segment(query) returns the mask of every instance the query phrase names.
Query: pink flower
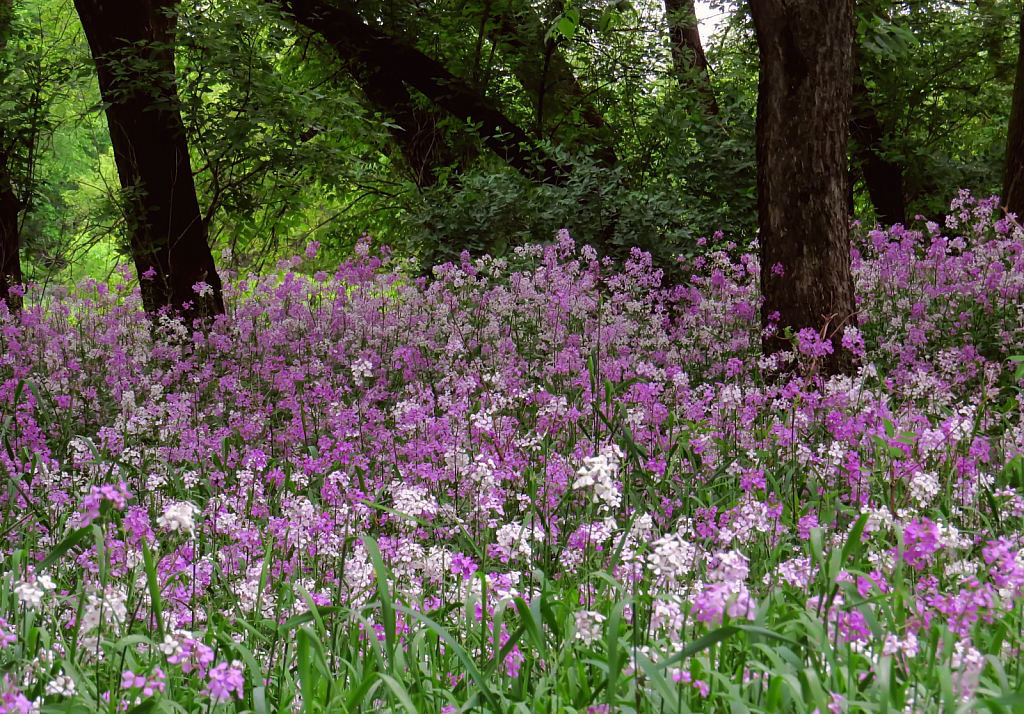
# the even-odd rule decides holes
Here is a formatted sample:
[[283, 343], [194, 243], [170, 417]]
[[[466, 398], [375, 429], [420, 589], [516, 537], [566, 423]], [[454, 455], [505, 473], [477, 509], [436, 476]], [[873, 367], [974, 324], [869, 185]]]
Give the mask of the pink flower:
[[831, 342], [821, 337], [819, 333], [812, 328], [804, 328], [797, 333], [797, 348], [800, 353], [813, 358], [819, 358], [833, 353], [834, 349]]
[[242, 670], [242, 664], [237, 660], [230, 663], [221, 662], [209, 672], [207, 688], [202, 693], [207, 695], [216, 703], [228, 702], [234, 692], [240, 700], [243, 696], [244, 678]]
[[126, 503], [132, 496], [126, 483], [122, 481], [119, 485], [92, 486], [89, 494], [83, 498], [80, 519], [81, 528], [87, 526], [100, 516], [100, 510], [103, 503], [108, 502], [115, 510], [124, 510]]
[[214, 655], [213, 650], [203, 643], [188, 636], [181, 644], [181, 650], [169, 656], [166, 660], [172, 664], [181, 664], [182, 670], [186, 675], [195, 670], [201, 676], [205, 676], [208, 666], [213, 661]]
[[126, 671], [122, 674], [121, 688], [126, 690], [135, 689], [139, 689], [144, 696], [151, 697], [158, 693], [164, 693], [166, 686], [164, 682], [166, 676], [162, 669], [158, 668], [154, 668], [152, 672], [152, 677], [147, 677], [146, 675], [134, 673], [130, 670]]

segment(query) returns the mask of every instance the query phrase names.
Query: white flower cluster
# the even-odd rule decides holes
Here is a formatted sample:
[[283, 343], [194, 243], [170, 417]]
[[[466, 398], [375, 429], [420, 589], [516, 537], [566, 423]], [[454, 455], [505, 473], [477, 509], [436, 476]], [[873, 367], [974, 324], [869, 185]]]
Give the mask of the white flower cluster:
[[666, 629], [673, 640], [678, 640], [685, 625], [686, 619], [680, 601], [673, 599], [659, 599], [654, 601], [651, 619], [651, 627], [655, 629]]
[[954, 526], [938, 522], [936, 525], [936, 537], [938, 542], [943, 548], [964, 550], [970, 548], [974, 545], [973, 540], [969, 535], [963, 534]]
[[977, 648], [973, 647], [970, 639], [957, 641], [954, 645], [954, 649], [951, 661], [951, 666], [955, 673], [954, 684], [963, 698], [967, 698], [971, 695], [978, 685], [981, 674], [987, 664], [987, 659]]
[[698, 553], [697, 548], [677, 533], [668, 534], [657, 540], [652, 545], [652, 552], [648, 557], [648, 566], [658, 578], [669, 579], [685, 575], [691, 572], [696, 564]]
[[976, 575], [979, 569], [979, 565], [977, 561], [964, 559], [948, 562], [944, 567], [943, 571], [945, 576], [949, 578], [953, 578], [959, 581]]
[[94, 594], [88, 595], [81, 622], [81, 632], [88, 632], [100, 626], [101, 622], [113, 627], [114, 631], [119, 631], [120, 625], [124, 623], [127, 617], [127, 608], [125, 604], [126, 596], [124, 592], [114, 587], [108, 587], [101, 597]]
[[949, 439], [956, 442], [962, 441], [971, 435], [974, 430], [976, 408], [972, 405], [968, 405], [961, 408], [943, 424], [944, 430], [947, 431]]
[[157, 645], [158, 650], [167, 657], [170, 657], [182, 654], [183, 650], [182, 642], [191, 637], [191, 633], [184, 631], [178, 631], [164, 635], [163, 642]]
[[406, 515], [426, 520], [432, 520], [439, 512], [439, 505], [435, 498], [429, 494], [425, 486], [412, 486], [399, 482], [391, 486], [394, 509], [398, 512]]
[[46, 593], [56, 589], [56, 585], [48, 575], [42, 575], [38, 576], [30, 575], [27, 579], [20, 582], [14, 587], [14, 592], [20, 602], [30, 609], [36, 609], [41, 606]]
[[749, 573], [749, 559], [736, 549], [731, 551], [718, 553], [714, 556], [715, 566], [708, 575], [708, 581], [713, 582], [735, 583], [745, 581]]
[[734, 543], [748, 543], [755, 539], [761, 534], [770, 533], [775, 527], [775, 519], [769, 517], [769, 505], [754, 498], [751, 494], [744, 494], [735, 508], [728, 513], [728, 519], [723, 519], [723, 525], [719, 530], [716, 538], [719, 543], [726, 545]]
[[421, 569], [424, 579], [432, 583], [440, 583], [451, 569], [453, 558], [452, 552], [442, 546], [431, 546], [427, 551], [421, 565]]
[[366, 357], [356, 360], [351, 366], [351, 370], [356, 386], [363, 387], [366, 379], [373, 378], [372, 363]]
[[603, 508], [616, 509], [621, 505], [621, 495], [615, 480], [623, 454], [617, 446], [613, 445], [602, 449], [598, 456], [584, 458], [583, 465], [577, 472], [578, 477], [571, 486], [574, 491], [584, 488], [593, 487], [595, 503], [603, 503]]
[[576, 639], [582, 641], [585, 645], [589, 646], [602, 637], [603, 631], [603, 624], [607, 617], [598, 612], [584, 610], [574, 613], [576, 628]]
[[905, 638], [901, 640], [892, 633], [888, 633], [882, 651], [882, 656], [893, 656], [897, 654], [901, 654], [909, 658], [915, 658], [919, 651], [919, 644], [918, 639], [914, 633], [908, 632]]
[[862, 506], [861, 513], [869, 515], [862, 532], [867, 533], [871, 533], [880, 531], [887, 532], [894, 526], [894, 519], [892, 514], [886, 506], [882, 506], [877, 509]]
[[64, 674], [62, 669], [62, 673], [49, 682], [45, 688], [46, 695], [56, 695], [66, 697], [72, 697], [76, 692], [76, 686], [74, 680], [70, 677]]
[[529, 559], [533, 552], [532, 545], [533, 541], [540, 542], [544, 541], [544, 534], [542, 530], [535, 526], [531, 528], [523, 526], [517, 522], [513, 522], [498, 529], [496, 533], [497, 547], [499, 554], [509, 558], [514, 557], [517, 553]]
[[[815, 576], [817, 569], [813, 566], [810, 558], [796, 558], [780, 563], [777, 569], [777, 577], [783, 582], [794, 587], [806, 589]], [[774, 574], [766, 573], [762, 581], [767, 585], [770, 583]]]
[[162, 515], [157, 518], [157, 525], [172, 532], [180, 531], [190, 536], [194, 536], [195, 524], [195, 516], [200, 513], [200, 509], [192, 503], [179, 501], [168, 504], [165, 508]]
[[938, 495], [941, 489], [940, 483], [936, 474], [932, 472], [915, 472], [911, 478], [909, 488], [911, 497], [921, 506], [926, 506], [932, 502]]

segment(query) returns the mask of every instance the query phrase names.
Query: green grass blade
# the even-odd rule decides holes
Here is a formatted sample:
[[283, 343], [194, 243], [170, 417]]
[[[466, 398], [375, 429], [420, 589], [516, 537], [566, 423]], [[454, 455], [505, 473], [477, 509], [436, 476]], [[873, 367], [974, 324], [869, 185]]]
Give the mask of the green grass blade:
[[387, 685], [410, 714], [418, 714], [418, 711], [411, 699], [410, 695], [404, 686], [394, 678], [386, 674], [381, 673], [377, 675]]
[[49, 552], [45, 558], [36, 567], [36, 572], [41, 572], [56, 562], [81, 541], [93, 530], [89, 526], [77, 529], [70, 534]]
[[418, 620], [428, 627], [454, 651], [465, 667], [467, 672], [480, 691], [481, 695], [492, 708], [494, 712], [502, 711], [496, 696], [491, 690], [472, 658], [447, 630], [427, 616], [403, 606], [396, 606], [396, 609], [411, 618]]
[[367, 535], [362, 537], [363, 543], [369, 555], [374, 569], [378, 594], [381, 604], [382, 618], [385, 634], [385, 642], [389, 664], [394, 659], [396, 640], [396, 625], [395, 610], [388, 586], [389, 577], [376, 541], [371, 537]]

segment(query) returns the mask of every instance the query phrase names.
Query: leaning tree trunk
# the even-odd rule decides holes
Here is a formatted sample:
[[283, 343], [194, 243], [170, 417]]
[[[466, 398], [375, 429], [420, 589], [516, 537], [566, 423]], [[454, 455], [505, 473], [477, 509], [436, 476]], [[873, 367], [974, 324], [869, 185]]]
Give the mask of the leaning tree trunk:
[[[587, 94], [564, 55], [553, 40], [547, 36], [547, 29], [541, 16], [529, 5], [513, 8], [511, 3], [496, 19], [492, 40], [496, 44], [501, 56], [530, 98], [536, 113], [537, 136], [568, 139], [562, 143], [572, 146], [592, 148], [595, 159], [602, 165], [609, 168], [617, 163], [614, 132], [602, 113]], [[485, 8], [478, 8], [478, 12], [485, 12]]]
[[[191, 169], [186, 136], [178, 105], [173, 46], [174, 0], [74, 0], [96, 65], [120, 182], [129, 207], [131, 252], [139, 275], [144, 308], [152, 314], [167, 306], [189, 318], [224, 313], [221, 285], [207, 240], [206, 227], [201, 215]], [[193, 285], [206, 283], [210, 288], [199, 295]]]
[[[378, 67], [365, 66], [357, 61], [348, 61], [350, 71], [362, 89], [368, 101], [386, 115], [392, 124], [391, 133], [413, 177], [414, 182], [420, 190], [439, 184], [447, 169], [458, 162], [458, 155], [449, 144], [440, 123], [443, 117], [439, 112], [417, 107], [404, 83], [397, 76]], [[342, 57], [347, 61], [352, 57]], [[340, 56], [341, 47], [337, 47]]]
[[351, 3], [333, 4], [316, 0], [276, 0], [277, 4], [298, 23], [320, 36], [331, 45], [337, 48], [340, 55], [347, 56], [369, 68], [377, 68], [421, 93], [437, 107], [450, 113], [457, 118], [475, 125], [484, 144], [507, 163], [528, 178], [555, 185], [564, 185], [566, 178], [565, 170], [534, 143], [526, 132], [477, 93], [472, 86], [451, 73], [446, 67], [414, 47], [366, 23], [353, 8]]
[[1019, 222], [1024, 220], [1024, 10], [1020, 15], [1020, 35], [1018, 57], [1007, 139], [1006, 159], [1001, 202], [1004, 210], [1017, 216]]
[[761, 59], [756, 130], [757, 177], [761, 259], [762, 327], [776, 326], [775, 333], [765, 329], [762, 346], [766, 356], [793, 348], [784, 333], [809, 328], [831, 341], [832, 353], [821, 357], [821, 370], [828, 375], [851, 370], [853, 357], [840, 344], [845, 326], [856, 325], [854, 290], [846, 210], [848, 126], [853, 68], [854, 0], [749, 0]]
[[867, 189], [879, 222], [886, 227], [898, 224], [907, 225], [902, 170], [900, 165], [886, 159], [882, 154], [885, 135], [860, 71], [855, 65], [851, 114], [849, 126], [853, 142], [853, 155], [862, 170]]
[[664, 0], [667, 21], [669, 28], [669, 34], [674, 73], [682, 86], [696, 90], [702, 102], [710, 113], [717, 114], [719, 110], [711, 85], [708, 73], [708, 63], [702, 46], [694, 0]]

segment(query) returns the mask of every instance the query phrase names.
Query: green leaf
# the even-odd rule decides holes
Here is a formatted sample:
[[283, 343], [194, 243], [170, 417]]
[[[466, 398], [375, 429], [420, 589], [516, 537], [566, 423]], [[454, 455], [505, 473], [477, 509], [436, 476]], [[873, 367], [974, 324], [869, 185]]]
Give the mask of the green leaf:
[[658, 663], [659, 669], [664, 669], [674, 665], [714, 645], [727, 639], [740, 631], [739, 627], [733, 625], [729, 625], [718, 629], [701, 637], [687, 645], [681, 650], [671, 657], [663, 661]]
[[389, 577], [376, 541], [368, 535], [362, 536], [363, 543], [370, 557], [374, 569], [378, 596], [381, 602], [382, 617], [385, 636], [385, 641], [389, 663], [394, 659], [396, 640], [396, 623], [394, 607], [388, 587]]
[[127, 714], [149, 714], [155, 707], [157, 703], [157, 699], [151, 698], [145, 701], [144, 701], [128, 710]]
[[313, 656], [313, 648], [312, 639], [314, 635], [305, 627], [300, 627], [297, 633], [296, 645], [298, 674], [303, 701], [303, 710], [311, 714], [316, 711], [314, 707], [317, 674], [312, 666]]
[[409, 694], [405, 687], [395, 679], [387, 674], [379, 673], [377, 676], [388, 685], [388, 686], [407, 710], [411, 714], [418, 714], [418, 710], [413, 703]]
[[162, 614], [162, 601], [154, 559], [147, 542], [143, 539], [140, 545], [143, 552], [144, 561], [144, 565], [147, 581], [147, 586], [150, 596], [152, 610], [156, 621], [158, 632], [158, 636], [162, 638], [165, 632]]
[[56, 546], [49, 553], [36, 567], [37, 572], [41, 572], [56, 562], [68, 552], [72, 548], [85, 538], [92, 531], [91, 527], [87, 526], [75, 530]]
[[447, 630], [430, 618], [423, 614], [400, 605], [395, 605], [396, 609], [409, 617], [420, 621], [430, 629], [452, 649], [460, 660], [482, 696], [494, 712], [500, 712], [502, 709], [495, 694], [491, 691], [472, 658]]
[[740, 624], [731, 626], [741, 631], [768, 639], [784, 643], [794, 647], [799, 647], [799, 644], [794, 640], [771, 630], [760, 626]]
[[684, 714], [689, 714], [691, 710], [682, 699], [679, 689], [668, 682], [658, 667], [641, 651], [636, 654], [637, 663], [660, 697], [664, 706], [669, 713]]
[[617, 683], [622, 668], [619, 661], [619, 629], [623, 610], [633, 599], [626, 598], [616, 603], [607, 622], [606, 643], [608, 670], [608, 682], [606, 692], [606, 701], [611, 712], [617, 708]]
[[558, 22], [556, 26], [559, 33], [563, 35], [566, 39], [571, 40], [577, 28], [577, 24], [567, 17], [563, 17]]

